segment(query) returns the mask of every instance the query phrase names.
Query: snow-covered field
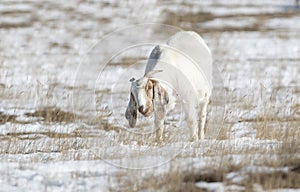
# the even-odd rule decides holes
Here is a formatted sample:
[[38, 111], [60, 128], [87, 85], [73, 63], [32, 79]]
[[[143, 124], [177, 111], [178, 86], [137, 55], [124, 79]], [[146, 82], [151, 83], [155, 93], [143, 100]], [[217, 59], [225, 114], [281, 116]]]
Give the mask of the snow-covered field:
[[[158, 1], [83, 1], [79, 0], [67, 1], [42, 0], [22, 1], [1, 0], [0, 7], [0, 191], [295, 191], [300, 190], [300, 7], [292, 0], [260, 0]], [[144, 122], [139, 129], [128, 129], [124, 114], [128, 102], [129, 78], [141, 75], [144, 61], [154, 44], [165, 40], [180, 28], [199, 32], [213, 52], [215, 86], [208, 121], [206, 139], [198, 142], [189, 142], [188, 128], [181, 120], [181, 105], [176, 106], [178, 111], [168, 117], [164, 144], [156, 144], [152, 132], [152, 119], [138, 119]], [[157, 23], [140, 25], [126, 28], [141, 23]], [[173, 27], [157, 24], [167, 24]]]

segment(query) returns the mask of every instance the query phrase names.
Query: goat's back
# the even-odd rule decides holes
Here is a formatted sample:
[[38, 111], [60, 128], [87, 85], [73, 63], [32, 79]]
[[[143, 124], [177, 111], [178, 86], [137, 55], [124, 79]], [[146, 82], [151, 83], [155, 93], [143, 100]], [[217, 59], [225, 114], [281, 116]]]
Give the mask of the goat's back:
[[206, 78], [210, 86], [212, 87], [212, 57], [210, 49], [208, 47], [204, 41], [201, 37], [201, 36], [194, 32], [190, 31], [181, 31], [183, 32], [179, 32], [174, 35], [167, 41], [167, 45], [182, 52], [188, 56], [198, 65], [195, 66], [199, 67], [199, 70], [203, 72], [203, 74]]
[[[155, 74], [153, 77], [169, 83], [186, 98], [184, 99], [189, 101], [194, 100], [201, 101], [204, 97], [208, 97], [211, 95], [212, 85], [212, 57], [209, 49], [200, 36], [196, 33], [183, 31], [175, 34], [166, 43], [166, 45], [157, 45], [152, 51], [149, 58], [145, 72], [146, 73], [153, 70], [162, 70], [163, 72]], [[197, 98], [190, 98], [193, 94]]]

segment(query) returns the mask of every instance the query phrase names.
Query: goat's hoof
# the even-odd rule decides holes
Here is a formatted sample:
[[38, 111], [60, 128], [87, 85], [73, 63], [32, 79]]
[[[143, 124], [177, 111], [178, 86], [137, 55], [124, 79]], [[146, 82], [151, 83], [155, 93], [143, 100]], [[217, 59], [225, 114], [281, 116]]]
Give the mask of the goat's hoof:
[[157, 144], [160, 145], [164, 144], [163, 139], [161, 138], [157, 138], [156, 141]]
[[197, 135], [193, 135], [190, 140], [192, 142], [200, 140], [199, 139]]
[[204, 134], [200, 134], [200, 140], [204, 140], [205, 138], [205, 134], [203, 133]]

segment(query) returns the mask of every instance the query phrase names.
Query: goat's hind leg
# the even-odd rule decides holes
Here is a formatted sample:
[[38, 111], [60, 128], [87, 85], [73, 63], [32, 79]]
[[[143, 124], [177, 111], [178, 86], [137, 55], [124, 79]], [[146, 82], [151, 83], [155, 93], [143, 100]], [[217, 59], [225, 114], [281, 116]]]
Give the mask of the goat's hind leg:
[[199, 137], [202, 141], [205, 137], [205, 128], [207, 113], [207, 107], [209, 103], [209, 100], [206, 101], [200, 105], [199, 118], [200, 119], [199, 126]]

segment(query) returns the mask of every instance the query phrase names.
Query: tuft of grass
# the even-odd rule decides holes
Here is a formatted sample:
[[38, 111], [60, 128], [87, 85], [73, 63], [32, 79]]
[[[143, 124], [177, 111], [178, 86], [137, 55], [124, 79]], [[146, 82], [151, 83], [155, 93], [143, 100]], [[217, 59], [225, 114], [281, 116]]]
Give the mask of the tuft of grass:
[[67, 123], [74, 122], [75, 120], [75, 114], [73, 113], [64, 111], [58, 108], [52, 107], [44, 107], [46, 108], [39, 109], [32, 113], [25, 113], [26, 116], [31, 117], [41, 117], [45, 123], [53, 123], [57, 122], [60, 123], [64, 122]]
[[18, 116], [14, 115], [5, 114], [2, 112], [0, 112], [0, 124], [4, 124], [8, 122], [14, 123], [15, 121], [16, 123], [16, 117]]

